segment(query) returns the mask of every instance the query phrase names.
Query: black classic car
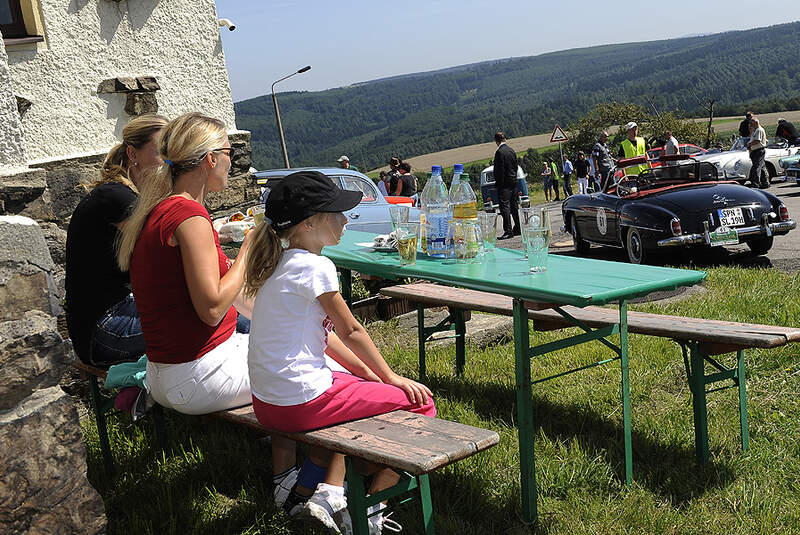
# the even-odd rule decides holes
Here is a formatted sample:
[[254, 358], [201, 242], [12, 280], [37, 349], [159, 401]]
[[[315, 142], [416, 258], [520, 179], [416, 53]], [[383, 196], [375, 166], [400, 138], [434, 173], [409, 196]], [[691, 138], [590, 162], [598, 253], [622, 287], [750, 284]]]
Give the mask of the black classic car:
[[[721, 180], [714, 164], [679, 155], [664, 158], [663, 166], [645, 170], [640, 175], [624, 176], [606, 187], [605, 191], [582, 195], [574, 195], [562, 202], [564, 229], [571, 233], [576, 251], [584, 256], [593, 244], [624, 248], [631, 263], [645, 263], [655, 254], [674, 248], [708, 248], [745, 242], [755, 254], [764, 254], [772, 247], [774, 235], [784, 235], [796, 227], [785, 206], [777, 197], [763, 190], [749, 188], [730, 180]], [[619, 168], [645, 162], [643, 156], [617, 162]]]

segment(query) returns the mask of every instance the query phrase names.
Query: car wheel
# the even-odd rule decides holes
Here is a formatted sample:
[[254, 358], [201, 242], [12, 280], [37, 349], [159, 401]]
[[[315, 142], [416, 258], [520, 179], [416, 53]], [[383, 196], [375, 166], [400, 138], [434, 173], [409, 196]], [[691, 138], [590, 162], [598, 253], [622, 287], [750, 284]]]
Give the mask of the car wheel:
[[625, 250], [626, 250], [629, 262], [633, 264], [644, 264], [647, 258], [647, 255], [643, 240], [640, 231], [635, 228], [630, 228], [626, 234]]
[[764, 255], [772, 248], [773, 244], [774, 237], [771, 236], [767, 237], [763, 237], [746, 240], [746, 243], [752, 252], [756, 255]]
[[572, 238], [575, 249], [578, 254], [582, 255], [586, 255], [589, 251], [590, 247], [589, 243], [582, 239], [576, 221], [576, 216], [574, 213], [570, 219], [570, 221]]

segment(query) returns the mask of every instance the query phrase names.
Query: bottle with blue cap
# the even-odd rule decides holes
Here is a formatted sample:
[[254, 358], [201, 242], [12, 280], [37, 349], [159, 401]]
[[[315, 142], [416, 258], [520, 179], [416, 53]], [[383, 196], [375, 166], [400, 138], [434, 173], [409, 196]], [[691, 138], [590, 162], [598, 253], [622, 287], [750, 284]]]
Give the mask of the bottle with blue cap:
[[449, 190], [449, 195], [452, 196], [454, 188], [459, 184], [461, 176], [463, 172], [463, 164], [458, 164], [454, 164], [454, 173], [451, 182]]
[[421, 245], [423, 253], [435, 257], [447, 257], [447, 251], [446, 243], [448, 227], [448, 223], [452, 216], [452, 208], [449, 201], [447, 189], [441, 175], [441, 166], [435, 165], [432, 169], [432, 173], [422, 192], [420, 199], [420, 207], [421, 211], [420, 218]]

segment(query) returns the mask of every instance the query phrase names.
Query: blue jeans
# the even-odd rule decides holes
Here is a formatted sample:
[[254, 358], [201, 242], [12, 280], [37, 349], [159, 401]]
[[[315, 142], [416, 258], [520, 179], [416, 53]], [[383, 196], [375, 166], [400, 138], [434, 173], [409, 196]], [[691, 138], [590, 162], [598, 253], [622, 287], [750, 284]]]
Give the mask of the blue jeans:
[[111, 307], [96, 324], [90, 343], [89, 362], [97, 366], [108, 366], [124, 362], [137, 361], [145, 352], [145, 342], [142, 332], [140, 320], [133, 296], [129, 294], [126, 298]]

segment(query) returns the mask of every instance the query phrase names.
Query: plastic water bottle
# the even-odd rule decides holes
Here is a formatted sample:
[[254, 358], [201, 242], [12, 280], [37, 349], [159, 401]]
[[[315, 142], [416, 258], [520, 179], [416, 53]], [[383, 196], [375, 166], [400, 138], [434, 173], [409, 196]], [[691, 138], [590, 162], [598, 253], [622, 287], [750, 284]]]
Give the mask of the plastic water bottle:
[[460, 181], [460, 177], [463, 172], [463, 164], [454, 164], [454, 174], [451, 182], [449, 191], [449, 195], [452, 196], [454, 188], [458, 185]]
[[469, 182], [469, 175], [465, 173], [460, 175], [460, 179], [458, 183], [453, 185], [450, 194], [449, 199], [452, 205], [453, 217], [455, 219], [477, 220], [477, 198]]
[[441, 166], [432, 166], [432, 175], [424, 187], [420, 200], [421, 208], [420, 222], [421, 226], [421, 241], [422, 251], [430, 256], [439, 257], [446, 257], [447, 253], [446, 238], [447, 240], [448, 222], [451, 217], [451, 208], [446, 187], [441, 176]]

